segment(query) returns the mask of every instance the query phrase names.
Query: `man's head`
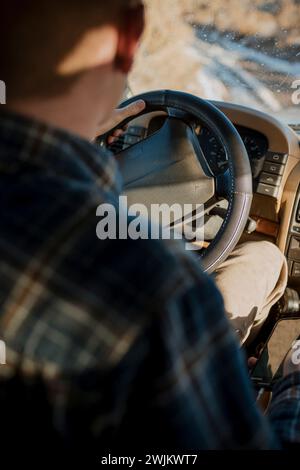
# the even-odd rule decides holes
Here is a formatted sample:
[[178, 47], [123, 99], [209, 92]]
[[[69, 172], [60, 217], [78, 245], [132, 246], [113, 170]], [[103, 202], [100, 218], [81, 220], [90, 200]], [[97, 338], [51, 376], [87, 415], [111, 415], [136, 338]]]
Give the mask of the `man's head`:
[[138, 42], [143, 29], [143, 6], [139, 0], [90, 0], [86, 2], [79, 0], [10, 0], [2, 10], [2, 16], [5, 20], [0, 32], [1, 47], [0, 66], [0, 79], [5, 81], [7, 90], [7, 104], [18, 108], [18, 103], [32, 103], [46, 100], [50, 108], [52, 103], [73, 96], [82, 104], [78, 96], [79, 90], [84, 90], [87, 104], [101, 107], [100, 120], [116, 105], [124, 88], [127, 74], [131, 67]]

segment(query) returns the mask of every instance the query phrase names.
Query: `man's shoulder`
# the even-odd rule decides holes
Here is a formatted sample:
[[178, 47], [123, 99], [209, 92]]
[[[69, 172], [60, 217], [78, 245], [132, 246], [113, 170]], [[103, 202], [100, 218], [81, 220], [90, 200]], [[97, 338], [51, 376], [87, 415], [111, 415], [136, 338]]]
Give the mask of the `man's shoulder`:
[[162, 297], [176, 287], [181, 290], [192, 283], [198, 282], [207, 283], [208, 279], [201, 267], [201, 260], [200, 256], [186, 249], [186, 244], [181, 240], [149, 238], [133, 238], [125, 231], [122, 238], [119, 233], [114, 233], [112, 237], [108, 236], [104, 239], [98, 239], [96, 233], [92, 233], [93, 240], [89, 243], [82, 241], [94, 254], [99, 261], [98, 266], [104, 277], [108, 278], [110, 273], [121, 283], [130, 284], [135, 290], [137, 295], [149, 296], [154, 303], [155, 298], [162, 301]]

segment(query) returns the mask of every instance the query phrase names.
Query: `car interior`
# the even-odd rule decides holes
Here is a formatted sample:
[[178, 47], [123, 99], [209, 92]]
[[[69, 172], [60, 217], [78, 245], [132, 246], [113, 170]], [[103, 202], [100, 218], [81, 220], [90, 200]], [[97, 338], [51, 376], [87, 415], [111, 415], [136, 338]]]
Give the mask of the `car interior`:
[[[143, 94], [124, 101], [120, 106], [124, 106], [138, 98], [146, 100], [146, 110], [140, 115], [121, 124], [127, 126], [124, 134], [108, 147], [115, 155], [119, 163], [124, 183], [124, 192], [131, 203], [166, 203], [170, 204], [190, 202], [203, 204], [204, 240], [197, 253], [202, 259], [202, 265], [206, 271], [213, 272], [238, 243], [251, 240], [267, 240], [277, 245], [285, 255], [288, 263], [289, 277], [288, 287], [284, 296], [272, 310], [267, 320], [258, 334], [244, 345], [249, 356], [259, 353], [268, 342], [272, 332], [286, 319], [285, 327], [292, 337], [300, 333], [295, 326], [299, 323], [300, 266], [300, 127], [296, 125], [287, 125], [269, 114], [246, 106], [224, 102], [206, 101], [186, 93], [162, 90]], [[106, 146], [106, 136], [98, 138], [98, 145]], [[195, 212], [191, 218], [191, 224], [200, 215]]]
[[[11, 11], [3, 5], [4, 37], [10, 32], [3, 56], [10, 79], [0, 73], [0, 103], [17, 115], [3, 121], [3, 181], [9, 188], [3, 220], [22, 242], [19, 248], [4, 225], [3, 252], [12, 247], [3, 261], [3, 319], [0, 330], [0, 384], [2, 447], [0, 457], [42, 460], [67, 456], [66, 464], [83, 454], [85, 464], [95, 457], [98, 465], [113, 463], [134, 467], [126, 457], [113, 458], [114, 452], [128, 454], [128, 443], [135, 446], [137, 456], [149, 435], [165, 458], [162, 467], [180, 451], [198, 454], [203, 448], [209, 451], [199, 459], [203, 467], [214, 449], [282, 449], [285, 464], [288, 451], [299, 448], [300, 342], [300, 0], [126, 0], [90, 4], [62, 2], [48, 19], [48, 2], [13, 1]], [[119, 228], [122, 222], [127, 230], [134, 212], [146, 222], [146, 236], [127, 238], [148, 240], [147, 245], [111, 243], [95, 246], [104, 239], [125, 239]], [[270, 257], [261, 253], [237, 259], [243, 247], [266, 241], [252, 245], [270, 249]], [[127, 207], [122, 207], [116, 182], [119, 171]], [[260, 292], [249, 279], [263, 290], [265, 303], [255, 302]], [[28, 31], [38, 47], [25, 47]], [[105, 236], [99, 236], [97, 227], [107, 221]], [[237, 312], [227, 308], [226, 295], [232, 300]], [[108, 448], [108, 462], [103, 463], [101, 454]], [[135, 222], [135, 233], [142, 232], [142, 223]], [[111, 233], [109, 208], [115, 217]], [[227, 282], [218, 284], [221, 269]], [[40, 224], [35, 225], [36, 213], [42, 215]], [[259, 454], [270, 462], [270, 453]], [[251, 311], [244, 299], [250, 297]], [[6, 154], [6, 133], [10, 147]], [[15, 151], [18, 161], [10, 159]]]

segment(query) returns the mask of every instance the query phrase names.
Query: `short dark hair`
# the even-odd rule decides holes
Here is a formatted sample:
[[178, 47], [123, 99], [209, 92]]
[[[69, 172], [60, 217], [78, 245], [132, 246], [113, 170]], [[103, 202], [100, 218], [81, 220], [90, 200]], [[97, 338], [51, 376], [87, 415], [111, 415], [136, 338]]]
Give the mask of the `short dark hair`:
[[55, 72], [58, 65], [61, 61], [74, 46], [82, 35], [91, 28], [104, 24], [117, 24], [122, 22], [122, 11], [131, 7], [139, 2], [132, 0], [89, 0], [85, 3], [80, 0], [12, 0], [6, 3], [2, 12], [2, 23], [0, 33], [1, 50], [0, 55], [0, 79], [6, 83], [7, 93], [7, 99], [16, 99], [28, 96], [45, 95], [55, 94], [66, 89], [78, 76], [59, 77]]

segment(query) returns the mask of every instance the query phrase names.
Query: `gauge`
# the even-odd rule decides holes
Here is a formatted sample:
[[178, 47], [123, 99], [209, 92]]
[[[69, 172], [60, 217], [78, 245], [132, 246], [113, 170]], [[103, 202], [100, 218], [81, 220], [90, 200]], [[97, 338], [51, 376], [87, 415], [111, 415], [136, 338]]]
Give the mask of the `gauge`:
[[202, 127], [200, 133], [198, 137], [203, 153], [212, 172], [212, 173], [216, 175], [224, 173], [228, 167], [228, 163], [225, 151], [220, 141], [209, 129]]
[[[212, 172], [216, 175], [224, 173], [228, 167], [228, 160], [224, 149], [219, 139], [210, 129], [202, 127], [198, 137], [200, 145]], [[256, 178], [262, 168], [264, 157], [268, 149], [268, 140], [263, 134], [241, 126], [237, 126], [237, 129], [242, 139], [247, 151], [252, 169], [254, 178]]]
[[263, 169], [264, 159], [269, 147], [269, 143], [267, 138], [259, 132], [246, 128], [239, 126], [237, 129], [243, 141], [249, 156], [253, 177], [254, 181], [258, 178], [260, 174]]
[[268, 141], [266, 137], [262, 134], [258, 132], [239, 126], [237, 129], [243, 141], [251, 161], [252, 160], [258, 160], [262, 159], [265, 155], [268, 149]]
[[257, 143], [255, 139], [250, 136], [246, 135], [243, 139], [243, 141], [248, 153], [251, 157], [252, 158], [259, 159], [263, 157], [264, 155], [264, 153], [261, 148]]

